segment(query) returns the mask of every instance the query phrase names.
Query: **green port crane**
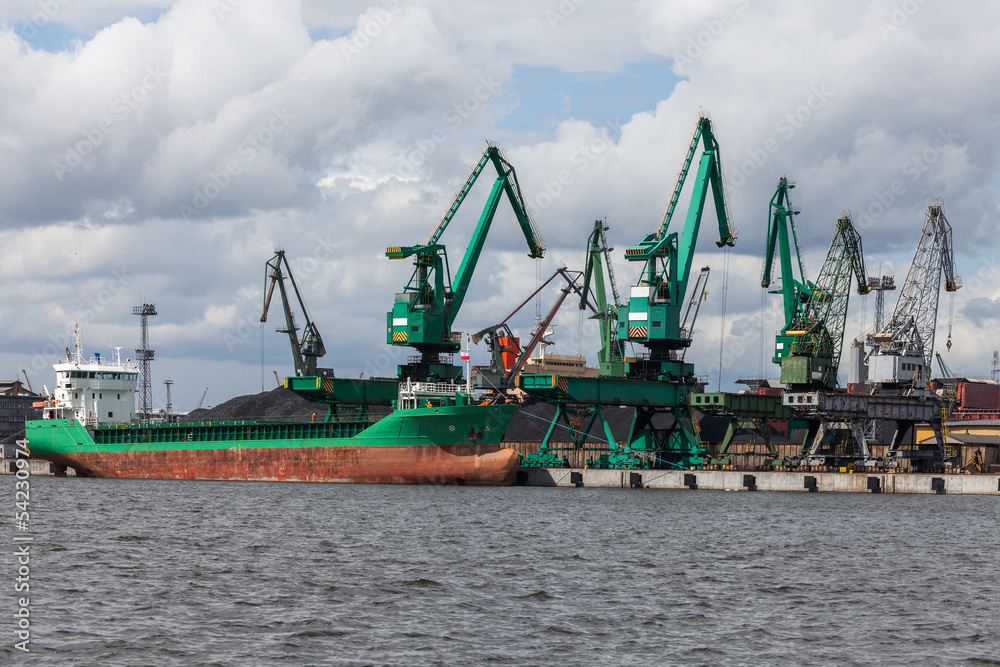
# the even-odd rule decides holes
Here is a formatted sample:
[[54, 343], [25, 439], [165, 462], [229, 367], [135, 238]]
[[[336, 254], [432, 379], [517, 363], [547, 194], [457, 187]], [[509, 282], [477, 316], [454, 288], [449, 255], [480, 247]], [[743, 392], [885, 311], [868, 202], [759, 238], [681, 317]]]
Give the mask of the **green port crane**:
[[[276, 248], [274, 257], [266, 263], [265, 282], [270, 278], [270, 283], [265, 292], [261, 322], [266, 322], [268, 312], [275, 286], [278, 286], [282, 301], [286, 324], [282, 327], [277, 327], [276, 332], [288, 334], [290, 342], [296, 376], [315, 376], [317, 367], [317, 358], [324, 356], [326, 352], [321, 336], [316, 326], [309, 317], [301, 294], [295, 282], [284, 250]], [[297, 333], [299, 328], [295, 322], [284, 283], [286, 275], [291, 284], [306, 323], [300, 340]]]
[[[452, 365], [450, 357], [441, 357], [458, 351], [461, 346], [461, 334], [451, 329], [466, 296], [473, 273], [482, 251], [486, 237], [503, 194], [507, 195], [528, 246], [528, 257], [539, 258], [544, 255], [544, 243], [537, 232], [520, 189], [514, 169], [496, 143], [489, 142], [481, 157], [473, 167], [445, 213], [422, 244], [411, 246], [395, 246], [387, 248], [386, 257], [393, 259], [414, 258], [414, 271], [403, 292], [396, 294], [392, 310], [387, 313], [387, 344], [414, 347], [421, 355], [398, 367], [399, 378], [435, 382], [461, 381], [463, 367]], [[483, 170], [491, 161], [498, 174], [461, 263], [452, 282], [445, 247], [439, 240]]]
[[853, 224], [849, 211], [843, 211], [837, 220], [836, 231], [812, 293], [801, 312], [784, 331], [784, 335], [791, 339], [790, 347], [781, 360], [781, 381], [795, 391], [836, 387], [851, 284], [853, 274], [859, 294], [864, 295], [870, 292], [865, 266], [861, 239]]
[[[708, 271], [703, 269], [694, 288], [695, 299], [685, 300], [693, 257], [708, 190], [712, 190], [719, 231], [718, 247], [733, 246], [736, 239], [727, 208], [719, 149], [709, 117], [700, 114], [659, 229], [625, 252], [626, 259], [646, 263], [636, 284], [630, 288], [628, 304], [617, 305], [617, 336], [614, 346], [628, 342], [644, 345], [650, 352], [642, 356], [624, 359], [624, 374], [616, 376], [581, 377], [521, 374], [518, 383], [533, 398], [557, 403], [557, 414], [536, 455], [525, 456], [520, 464], [525, 467], [559, 465], [557, 452], [564, 449], [551, 442], [557, 424], [569, 425], [567, 414], [570, 405], [585, 406], [592, 410], [589, 424], [580, 429], [572, 427], [573, 449], [597, 453], [586, 465], [599, 468], [632, 468], [671, 467], [689, 469], [703, 465], [705, 454], [691, 413], [690, 396], [699, 385], [692, 364], [684, 362], [684, 352], [692, 342], [694, 320], [707, 283]], [[680, 233], [668, 230], [688, 173], [701, 142], [703, 146], [684, 227]], [[634, 417], [625, 439], [617, 443], [604, 413], [604, 406], [633, 406]], [[603, 427], [603, 443], [588, 447], [589, 429], [596, 423]], [[596, 225], [587, 252], [596, 253]], [[612, 339], [607, 337], [607, 349], [613, 350]]]
[[[770, 293], [781, 293], [783, 298], [784, 324], [776, 336], [773, 363], [780, 364], [783, 357], [788, 354], [795, 339], [786, 333], [801, 316], [804, 309], [809, 302], [816, 288], [815, 284], [807, 280], [802, 261], [802, 254], [794, 218], [800, 212], [791, 205], [790, 190], [796, 186], [785, 177], [781, 177], [770, 203], [766, 246], [761, 285], [764, 289], [770, 287], [772, 282], [774, 257], [777, 250], [781, 272], [781, 289], [770, 290]], [[796, 263], [799, 272], [796, 280], [791, 254], [792, 243], [794, 243]]]
[[[681, 318], [692, 261], [708, 189], [712, 190], [719, 232], [718, 247], [734, 246], [737, 235], [731, 226], [722, 177], [721, 156], [708, 116], [700, 115], [684, 161], [660, 227], [657, 232], [647, 235], [641, 242], [625, 251], [626, 260], [644, 263], [643, 271], [635, 286], [631, 288], [628, 304], [619, 309], [618, 340], [640, 343], [649, 350], [648, 357], [626, 362], [626, 375], [637, 379], [662, 380], [685, 383], [694, 383], [693, 366], [678, 359], [679, 351], [691, 345], [690, 332], [682, 331]], [[681, 232], [670, 232], [669, 227], [699, 142], [704, 145], [684, 226]]]
[[[598, 357], [601, 376], [624, 377], [624, 343], [618, 339], [618, 312], [620, 301], [615, 281], [610, 255], [614, 248], [607, 243], [605, 232], [609, 229], [601, 220], [597, 220], [588, 239], [585, 268], [579, 309], [595, 308], [590, 301], [596, 302], [596, 312], [589, 317], [598, 321], [601, 339], [601, 347]], [[610, 285], [612, 301], [607, 300], [607, 289]], [[605, 281], [605, 270], [607, 275], [607, 286]], [[591, 295], [591, 284], [594, 289]]]

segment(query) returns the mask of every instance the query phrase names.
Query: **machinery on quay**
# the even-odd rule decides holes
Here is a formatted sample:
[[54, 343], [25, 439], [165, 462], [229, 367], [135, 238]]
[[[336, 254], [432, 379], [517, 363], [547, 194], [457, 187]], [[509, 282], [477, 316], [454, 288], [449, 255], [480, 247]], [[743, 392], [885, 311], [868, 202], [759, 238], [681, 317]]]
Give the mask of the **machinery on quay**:
[[835, 234], [811, 296], [784, 334], [790, 341], [789, 348], [781, 358], [781, 381], [793, 391], [813, 389], [832, 389], [838, 385], [838, 371], [853, 273], [858, 294], [867, 295], [870, 290], [865, 269], [861, 239], [854, 227], [849, 211], [843, 211], [837, 220]]
[[[452, 363], [452, 355], [461, 348], [461, 334], [451, 329], [466, 296], [471, 279], [501, 199], [505, 193], [510, 202], [527, 244], [529, 257], [540, 258], [544, 253], [544, 243], [537, 232], [520, 189], [514, 169], [496, 143], [490, 142], [456, 194], [442, 218], [433, 228], [423, 243], [411, 246], [393, 246], [386, 249], [386, 256], [391, 259], [413, 258], [414, 271], [403, 291], [395, 295], [395, 302], [387, 317], [387, 343], [396, 346], [409, 346], [419, 351], [419, 357], [412, 357], [397, 369], [399, 378], [433, 382], [458, 382], [462, 379], [463, 367]], [[462, 260], [452, 281], [445, 248], [440, 239], [483, 170], [489, 163], [493, 164], [498, 174]]]
[[[942, 201], [937, 197], [929, 203], [917, 248], [892, 316], [867, 338], [871, 348], [863, 369], [873, 383], [865, 394], [834, 395], [828, 392], [788, 392], [783, 397], [783, 404], [799, 416], [809, 417], [810, 429], [802, 452], [805, 463], [826, 463], [852, 457], [849, 452], [830, 449], [823, 451], [821, 444], [825, 432], [835, 427], [850, 430], [860, 452], [856, 459], [864, 465], [879, 463], [870, 456], [863, 425], [866, 421], [877, 420], [894, 422], [896, 426], [889, 444], [885, 466], [898, 467], [903, 459], [909, 459], [915, 470], [930, 469], [948, 465], [953, 454], [946, 450], [944, 434], [947, 404], [927, 387], [930, 375], [942, 272], [945, 279], [945, 290], [952, 293], [961, 287], [960, 278], [955, 274], [952, 250], [951, 228], [946, 219]], [[914, 434], [916, 423], [929, 423], [935, 437], [932, 443], [916, 444]]]
[[[859, 294], [867, 294], [870, 290], [865, 270], [862, 243], [848, 211], [842, 212], [837, 221], [834, 236], [816, 282], [807, 281], [793, 218], [799, 212], [790, 205], [789, 190], [795, 186], [783, 176], [770, 203], [770, 212], [762, 282], [762, 287], [768, 288], [772, 281], [774, 256], [777, 251], [781, 268], [784, 324], [776, 335], [773, 361], [781, 366], [781, 382], [793, 392], [831, 390], [838, 385], [837, 377], [853, 274]], [[780, 396], [717, 393], [695, 395], [693, 405], [707, 414], [724, 417], [730, 421], [727, 432], [713, 463], [727, 465], [735, 454], [729, 451], [735, 436], [741, 429], [750, 429], [761, 437], [773, 464], [782, 463], [771, 441], [770, 420], [787, 420], [795, 416], [790, 408], [782, 404]], [[810, 448], [819, 445], [816, 435], [822, 428], [821, 422], [810, 421], [805, 441]], [[791, 251], [794, 243], [800, 278], [794, 277]], [[804, 443], [802, 454], [808, 453]]]
[[[275, 255], [266, 264], [265, 280], [270, 279], [269, 285], [265, 291], [262, 315], [260, 319], [262, 323], [266, 321], [275, 286], [279, 289], [285, 317], [285, 325], [276, 329], [280, 333], [286, 333], [289, 338], [296, 376], [315, 376], [317, 372], [317, 359], [324, 356], [326, 352], [321, 336], [314, 322], [310, 319], [301, 294], [296, 284], [283, 249], [275, 249]], [[305, 321], [301, 338], [298, 334], [299, 328], [294, 319], [285, 285], [286, 277], [291, 284]]]
[[[600, 332], [601, 346], [598, 357], [601, 376], [616, 377], [624, 377], [624, 342], [618, 338], [618, 311], [621, 306], [611, 260], [612, 247], [607, 242], [605, 232], [609, 229], [603, 221], [597, 219], [588, 241], [583, 286], [579, 308], [583, 310], [596, 304], [596, 312], [590, 318], [597, 320]], [[608, 292], [609, 288], [612, 299], [608, 302]]]
[[[491, 354], [490, 366], [476, 368], [479, 376], [479, 386], [490, 389], [489, 401], [506, 401], [508, 397], [507, 390], [514, 386], [514, 379], [522, 370], [533, 352], [542, 341], [551, 322], [569, 294], [582, 292], [579, 280], [583, 273], [560, 267], [520, 304], [498, 323], [473, 334], [470, 338], [475, 345], [484, 339]], [[561, 276], [567, 283], [561, 288], [559, 295], [547, 314], [536, 323], [528, 343], [522, 348], [507, 323], [519, 311], [556, 278]]]
[[[593, 410], [590, 423], [574, 435], [574, 448], [600, 452], [588, 465], [605, 468], [700, 467], [704, 454], [688, 403], [698, 384], [693, 365], [683, 360], [684, 351], [692, 344], [695, 308], [686, 298], [691, 267], [708, 191], [712, 191], [719, 232], [718, 247], [733, 247], [737, 234], [730, 224], [718, 144], [709, 117], [700, 115], [659, 228], [625, 251], [626, 260], [643, 263], [641, 275], [630, 289], [628, 302], [617, 306], [617, 344], [631, 343], [643, 346], [648, 351], [634, 357], [625, 357], [621, 376], [603, 375], [596, 378], [521, 374], [518, 386], [535, 398], [555, 403], [563, 416], [568, 406], [585, 406]], [[700, 142], [703, 146], [683, 228], [678, 233], [669, 227]], [[602, 412], [605, 406], [628, 406], [636, 410], [626, 440], [617, 442]], [[554, 464], [557, 460], [550, 440], [559, 419], [553, 421], [537, 456], [523, 458], [521, 466]], [[595, 422], [601, 423], [607, 441], [596, 447], [586, 447], [587, 433]], [[607, 372], [618, 372], [611, 364], [614, 355], [611, 338], [602, 338], [602, 348], [609, 350]], [[598, 252], [594, 245], [596, 228], [588, 243], [588, 259]], [[611, 311], [607, 308], [607, 321], [611, 321]]]
[[[952, 245], [952, 229], [946, 218], [942, 199], [934, 197], [926, 208], [925, 219], [913, 260], [902, 287], [892, 317], [867, 338], [869, 349], [866, 366], [869, 380], [880, 385], [881, 392], [904, 394], [924, 389], [931, 376], [941, 279], [944, 273], [944, 291], [954, 294], [961, 286], [961, 279], [955, 273]], [[949, 322], [947, 348], [951, 348], [951, 326]]]
[[[781, 358], [788, 353], [795, 338], [787, 333], [801, 314], [813, 295], [816, 285], [807, 279], [802, 261], [802, 254], [794, 218], [800, 211], [791, 205], [790, 192], [796, 185], [784, 176], [779, 179], [775, 193], [770, 202], [765, 256], [761, 284], [765, 288], [771, 287], [773, 280], [774, 258], [777, 251], [781, 273], [781, 289], [773, 289], [769, 292], [782, 294], [784, 321], [782, 328], [776, 336], [773, 363], [781, 365]], [[793, 266], [791, 251], [794, 243], [796, 262]], [[794, 274], [795, 265], [799, 271], [797, 279]]]

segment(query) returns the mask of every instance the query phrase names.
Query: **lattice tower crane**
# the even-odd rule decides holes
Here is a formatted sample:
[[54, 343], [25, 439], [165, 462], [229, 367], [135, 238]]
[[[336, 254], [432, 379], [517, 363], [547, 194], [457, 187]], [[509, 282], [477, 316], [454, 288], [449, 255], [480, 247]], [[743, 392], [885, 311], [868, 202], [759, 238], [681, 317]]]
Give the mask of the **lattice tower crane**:
[[[618, 337], [618, 313], [620, 302], [614, 276], [610, 254], [613, 249], [607, 242], [605, 232], [609, 229], [602, 220], [597, 220], [588, 239], [583, 284], [579, 306], [580, 311], [596, 303], [596, 313], [589, 318], [598, 320], [601, 340], [601, 347], [598, 357], [601, 376], [624, 377], [624, 344]], [[607, 288], [610, 287], [611, 301], [607, 298]]]
[[899, 389], [907, 385], [922, 389], [930, 378], [942, 272], [946, 291], [952, 293], [961, 288], [961, 279], [955, 274], [952, 244], [952, 229], [946, 218], [941, 198], [932, 198], [926, 208], [925, 219], [915, 254], [892, 315], [880, 330], [870, 335], [867, 341], [871, 347], [867, 360], [869, 378], [889, 389]]
[[811, 296], [804, 308], [785, 333], [792, 341], [788, 354], [781, 359], [781, 381], [795, 391], [817, 388], [831, 388], [836, 386], [852, 278], [853, 273], [859, 295], [867, 294], [870, 290], [865, 269], [861, 238], [855, 229], [849, 211], [843, 211], [838, 219], [835, 234]]

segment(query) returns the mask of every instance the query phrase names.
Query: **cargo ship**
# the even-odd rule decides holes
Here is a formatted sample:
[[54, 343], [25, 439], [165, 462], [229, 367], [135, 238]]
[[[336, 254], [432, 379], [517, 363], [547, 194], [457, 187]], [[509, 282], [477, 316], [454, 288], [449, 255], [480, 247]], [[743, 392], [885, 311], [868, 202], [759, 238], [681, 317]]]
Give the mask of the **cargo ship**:
[[[25, 422], [25, 435], [32, 456], [52, 461], [58, 474], [71, 467], [78, 476], [111, 478], [471, 485], [510, 485], [518, 470], [518, 453], [500, 445], [504, 433], [517, 409], [516, 405], [479, 405], [469, 384], [424, 383], [393, 380], [348, 380], [332, 377], [288, 377], [285, 387], [325, 408], [325, 417], [305, 419], [258, 419], [217, 422], [159, 423], [135, 419], [135, 397], [138, 370], [131, 361], [97, 356], [83, 360], [78, 331], [76, 354], [55, 365], [57, 380], [55, 393], [39, 403], [44, 419]], [[391, 405], [391, 411], [384, 416], [370, 414], [369, 405]]]

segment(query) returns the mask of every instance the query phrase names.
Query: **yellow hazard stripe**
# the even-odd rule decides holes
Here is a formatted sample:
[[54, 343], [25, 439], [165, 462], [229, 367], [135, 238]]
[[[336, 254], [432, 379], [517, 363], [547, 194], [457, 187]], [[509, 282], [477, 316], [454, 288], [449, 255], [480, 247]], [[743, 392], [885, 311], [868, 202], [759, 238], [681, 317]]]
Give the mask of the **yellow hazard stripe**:
[[644, 327], [629, 327], [629, 333], [628, 335], [629, 339], [638, 338], [646, 338], [648, 329]]

